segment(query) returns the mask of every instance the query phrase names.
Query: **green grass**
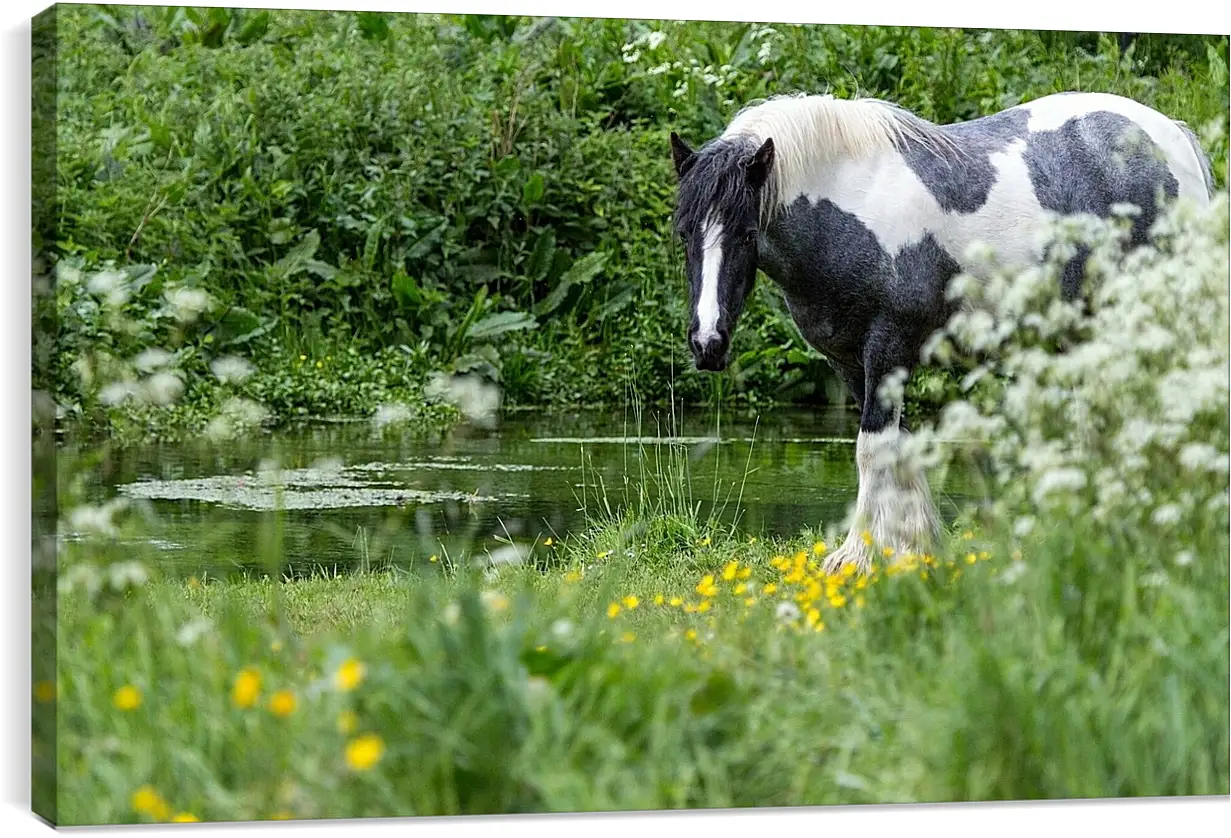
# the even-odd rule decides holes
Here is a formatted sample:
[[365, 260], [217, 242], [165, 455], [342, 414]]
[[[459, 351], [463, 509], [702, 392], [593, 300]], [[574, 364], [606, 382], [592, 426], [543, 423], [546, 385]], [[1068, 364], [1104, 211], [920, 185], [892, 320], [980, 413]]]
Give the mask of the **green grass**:
[[[612, 521], [557, 546], [551, 568], [508, 568], [488, 579], [431, 563], [420, 569], [294, 581], [159, 581], [108, 605], [61, 598], [59, 671], [60, 823], [121, 823], [152, 819], [133, 809], [133, 794], [147, 784], [166, 802], [163, 819], [182, 810], [204, 820], [329, 817], [1227, 793], [1227, 537], [1217, 527], [1191, 536], [1197, 560], [1179, 568], [1077, 527], [1048, 531], [1016, 546], [987, 533], [955, 533], [939, 556], [895, 573], [886, 559], [870, 579], [822, 580], [789, 628], [777, 614], [816, 574], [794, 575], [796, 553], [815, 559], [813, 535], [775, 544], [709, 533], [682, 520]], [[365, 731], [380, 736], [384, 751], [368, 771], [347, 768], [347, 746]], [[237, 708], [232, 692], [238, 672], [251, 666], [261, 674], [259, 701]], [[354, 691], [338, 690], [332, 677], [348, 658], [362, 662], [365, 675]], [[141, 706], [124, 712], [112, 705], [115, 692], [128, 684], [142, 691]], [[296, 695], [295, 712], [278, 719], [268, 701], [280, 689]], [[339, 713], [357, 715], [354, 731], [338, 732]], [[188, 646], [183, 627], [208, 619]], [[811, 606], [824, 630], [808, 624]]]

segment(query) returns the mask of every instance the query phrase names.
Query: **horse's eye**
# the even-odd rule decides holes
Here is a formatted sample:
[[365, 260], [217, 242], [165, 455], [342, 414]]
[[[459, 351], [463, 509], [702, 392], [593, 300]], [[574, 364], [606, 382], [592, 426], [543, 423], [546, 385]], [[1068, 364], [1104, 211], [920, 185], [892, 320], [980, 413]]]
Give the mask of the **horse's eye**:
[[758, 237], [758, 230], [750, 230], [744, 234], [744, 241], [745, 245], [750, 246], [756, 245]]

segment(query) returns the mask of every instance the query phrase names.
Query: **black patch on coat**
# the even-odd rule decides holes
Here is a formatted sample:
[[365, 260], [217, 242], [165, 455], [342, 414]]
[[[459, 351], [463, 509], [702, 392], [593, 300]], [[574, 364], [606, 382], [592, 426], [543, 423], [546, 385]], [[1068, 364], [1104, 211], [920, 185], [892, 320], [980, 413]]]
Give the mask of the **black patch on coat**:
[[1029, 114], [1023, 110], [1012, 110], [962, 123], [939, 126], [941, 132], [949, 137], [960, 150], [928, 148], [915, 140], [907, 140], [902, 153], [907, 164], [946, 212], [969, 214], [976, 212], [984, 206], [997, 178], [997, 171], [990, 160], [992, 154], [1004, 151], [1012, 141], [1026, 137]]
[[825, 199], [814, 205], [802, 195], [778, 216], [765, 235], [760, 249], [760, 267], [782, 288], [788, 308], [805, 341], [826, 356], [851, 389], [862, 409], [861, 430], [872, 432], [882, 430], [889, 416], [872, 397], [884, 376], [899, 366], [912, 371], [919, 361], [919, 351], [930, 334], [945, 323], [952, 309], [944, 294], [949, 281], [961, 268], [930, 234], [890, 257], [870, 230], [858, 218]]
[[1178, 184], [1160, 149], [1140, 127], [1124, 116], [1106, 111], [1099, 111], [1070, 119], [1055, 130], [1035, 132], [1030, 135], [1023, 155], [1039, 203], [1046, 209], [1065, 215], [1088, 213], [1101, 217], [1108, 217], [1115, 203], [1130, 203], [1142, 209], [1133, 224], [1132, 242], [1136, 245], [1145, 243], [1148, 230], [1158, 215], [1158, 189], [1171, 200], [1178, 194]]

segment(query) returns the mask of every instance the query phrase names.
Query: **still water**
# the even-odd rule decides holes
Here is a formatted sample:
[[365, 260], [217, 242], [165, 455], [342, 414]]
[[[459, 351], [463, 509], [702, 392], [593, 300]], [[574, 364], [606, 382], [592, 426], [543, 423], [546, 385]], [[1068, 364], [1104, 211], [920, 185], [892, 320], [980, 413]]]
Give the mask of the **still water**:
[[[247, 568], [296, 574], [428, 561], [431, 555], [501, 560], [586, 528], [587, 519], [643, 502], [654, 508], [691, 508], [748, 534], [794, 536], [805, 527], [837, 527], [855, 495], [854, 441], [859, 419], [853, 411], [837, 408], [776, 410], [741, 414], [695, 409], [680, 415], [587, 411], [506, 413], [490, 428], [466, 426], [434, 441], [375, 430], [370, 423], [315, 424], [221, 445], [201, 441], [147, 446], [97, 453], [86, 495], [96, 502], [119, 496], [137, 500], [145, 512], [142, 536], [131, 544], [171, 573], [224, 575]], [[943, 485], [932, 486], [943, 514], [965, 495], [965, 475], [951, 472]], [[82, 461], [70, 446], [61, 457], [62, 470]], [[69, 528], [60, 537], [70, 540], [82, 538]]]

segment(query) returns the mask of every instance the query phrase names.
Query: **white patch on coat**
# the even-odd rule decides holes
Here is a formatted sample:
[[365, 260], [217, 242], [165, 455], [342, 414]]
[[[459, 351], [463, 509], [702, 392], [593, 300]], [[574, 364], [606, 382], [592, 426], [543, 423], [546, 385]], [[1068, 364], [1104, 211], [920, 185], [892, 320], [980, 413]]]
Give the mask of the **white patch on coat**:
[[722, 242], [723, 225], [711, 215], [702, 225], [702, 283], [697, 305], [698, 331], [695, 339], [702, 345], [708, 344], [719, 338], [717, 328], [720, 315], [718, 292], [720, 273], [723, 259]]

